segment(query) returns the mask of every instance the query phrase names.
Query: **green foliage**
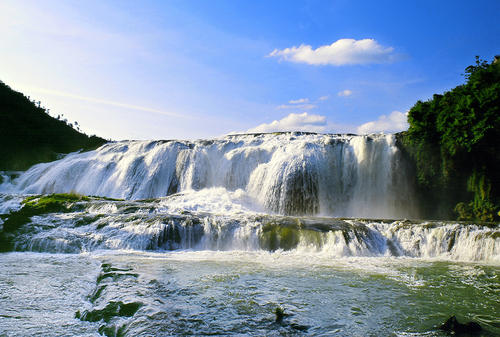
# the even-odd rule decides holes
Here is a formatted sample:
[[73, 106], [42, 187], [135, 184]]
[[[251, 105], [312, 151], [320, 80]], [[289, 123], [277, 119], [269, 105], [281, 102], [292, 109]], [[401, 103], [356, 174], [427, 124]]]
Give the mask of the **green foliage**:
[[[500, 141], [500, 63], [489, 63], [476, 57], [476, 64], [465, 68], [467, 82], [442, 95], [434, 95], [432, 99], [426, 102], [417, 102], [408, 113], [409, 130], [403, 135], [403, 143], [416, 164], [418, 183], [425, 195], [437, 205], [436, 198], [447, 194], [451, 206], [462, 200], [455, 208], [461, 219], [474, 219], [490, 221], [495, 217], [495, 204], [499, 203], [500, 159], [499, 145]], [[473, 198], [471, 202], [462, 202], [468, 198]]]
[[483, 174], [478, 174], [475, 170], [467, 181], [467, 189], [474, 194], [474, 199], [467, 204], [462, 202], [458, 204], [455, 209], [459, 216], [459, 220], [468, 220], [477, 219], [477, 220], [490, 222], [494, 220], [496, 211], [498, 207], [491, 202], [491, 195], [492, 185], [490, 180]]
[[105, 143], [104, 139], [94, 136], [88, 136], [77, 131], [66, 121], [51, 117], [46, 109], [40, 106], [40, 102], [35, 103], [31, 101], [21, 93], [14, 91], [0, 80], [0, 159], [0, 170], [24, 170], [36, 163], [58, 159], [58, 154], [73, 152], [79, 150], [87, 150], [94, 149]]

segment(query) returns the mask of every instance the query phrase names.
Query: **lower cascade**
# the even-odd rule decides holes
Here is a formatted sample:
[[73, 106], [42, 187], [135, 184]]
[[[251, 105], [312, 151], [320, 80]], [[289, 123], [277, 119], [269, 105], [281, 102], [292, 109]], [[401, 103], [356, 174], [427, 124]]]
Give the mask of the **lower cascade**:
[[[177, 209], [180, 196], [140, 201], [116, 201], [93, 197], [78, 197], [52, 209], [58, 212], [40, 213], [28, 213], [31, 217], [22, 218], [24, 207], [3, 218], [3, 240], [10, 243], [10, 250], [75, 253], [106, 249], [127, 249], [143, 251], [200, 250], [228, 251], [232, 250], [255, 251], [289, 251], [303, 254], [314, 253], [334, 257], [404, 257], [437, 258], [466, 261], [500, 262], [500, 232], [497, 227], [436, 221], [414, 222], [407, 220], [373, 220], [312, 217], [296, 217], [253, 213], [242, 211], [225, 214]], [[51, 205], [48, 197], [34, 196], [31, 202]]]

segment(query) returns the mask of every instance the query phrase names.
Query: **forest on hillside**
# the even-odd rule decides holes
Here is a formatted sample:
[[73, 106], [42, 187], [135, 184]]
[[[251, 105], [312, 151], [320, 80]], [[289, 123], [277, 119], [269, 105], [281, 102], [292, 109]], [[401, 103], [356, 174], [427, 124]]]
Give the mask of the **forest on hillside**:
[[415, 164], [416, 183], [420, 197], [424, 202], [424, 212], [427, 216], [465, 220], [495, 221], [499, 219], [500, 198], [500, 61], [487, 62], [476, 56], [476, 63], [465, 69], [465, 83], [445, 93], [434, 95], [432, 99], [424, 102], [418, 101], [410, 110], [408, 114], [409, 130], [400, 134], [400, 139], [404, 149]]
[[50, 116], [47, 110], [41, 106], [40, 102], [34, 102], [21, 93], [13, 90], [0, 80], [0, 170], [24, 170], [37, 163], [51, 161], [57, 159], [60, 154], [83, 150], [88, 150], [96, 148], [107, 141], [97, 136], [89, 136], [76, 130], [77, 124], [73, 125], [66, 120]]

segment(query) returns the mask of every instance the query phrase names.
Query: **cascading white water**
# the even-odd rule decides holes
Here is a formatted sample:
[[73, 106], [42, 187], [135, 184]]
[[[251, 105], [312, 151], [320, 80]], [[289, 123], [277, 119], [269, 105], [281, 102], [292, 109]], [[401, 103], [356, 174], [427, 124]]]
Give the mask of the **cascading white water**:
[[279, 134], [239, 135], [208, 141], [126, 141], [109, 143], [94, 151], [70, 154], [58, 161], [36, 165], [16, 179], [9, 188], [22, 193], [54, 193], [75, 192], [87, 195], [98, 195], [116, 198], [135, 199], [155, 198], [189, 190], [201, 191], [208, 188], [220, 187], [230, 192], [241, 190], [253, 204], [267, 211], [282, 214], [315, 214], [335, 216], [396, 218], [417, 216], [416, 208], [410, 201], [411, 192], [395, 141], [394, 135], [376, 135], [366, 136], [283, 133]]
[[348, 257], [410, 257], [500, 263], [500, 239], [498, 227], [489, 228], [485, 226], [447, 222], [424, 222], [363, 220], [311, 217], [290, 217], [244, 212], [234, 212], [230, 215], [186, 211], [185, 207], [177, 210], [178, 196], [149, 201], [109, 201], [94, 199], [73, 204], [68, 213], [58, 213], [35, 216], [20, 233], [13, 236], [14, 250], [75, 253], [100, 249], [124, 249], [161, 251], [183, 249], [227, 251], [231, 250], [250, 251], [264, 251], [287, 250], [303, 255], [312, 254], [337, 258]]

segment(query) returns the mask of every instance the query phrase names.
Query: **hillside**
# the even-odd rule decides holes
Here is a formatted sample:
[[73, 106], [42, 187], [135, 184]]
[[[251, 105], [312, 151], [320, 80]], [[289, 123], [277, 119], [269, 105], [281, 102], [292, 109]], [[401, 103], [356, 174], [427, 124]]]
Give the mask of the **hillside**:
[[60, 153], [67, 153], [79, 150], [88, 150], [96, 148], [107, 141], [97, 136], [88, 136], [77, 131], [65, 121], [57, 119], [49, 115], [45, 109], [31, 101], [21, 93], [13, 90], [7, 85], [0, 81], [0, 170], [24, 170], [36, 163], [55, 160]]
[[419, 101], [411, 108], [408, 114], [409, 130], [400, 135], [401, 142], [415, 164], [417, 185], [421, 194], [419, 199], [425, 200], [425, 213], [434, 218], [451, 218], [456, 217], [460, 220], [470, 220], [493, 221], [498, 219], [500, 205], [500, 62], [496, 60], [491, 64], [476, 57], [476, 64], [465, 68], [466, 83], [440, 95], [434, 95], [432, 99], [425, 102]]

